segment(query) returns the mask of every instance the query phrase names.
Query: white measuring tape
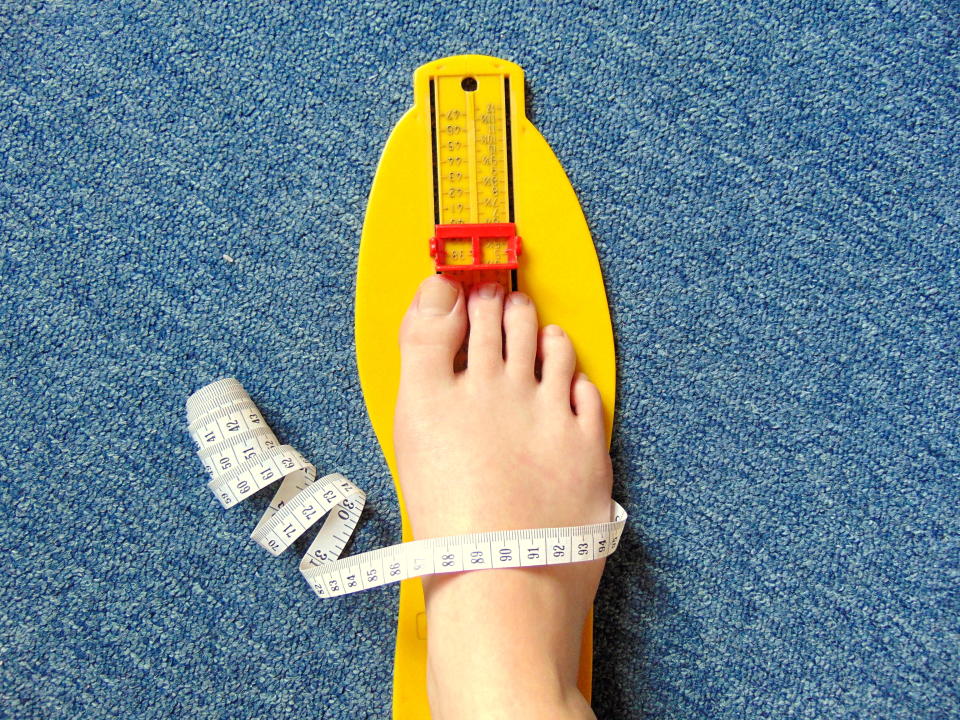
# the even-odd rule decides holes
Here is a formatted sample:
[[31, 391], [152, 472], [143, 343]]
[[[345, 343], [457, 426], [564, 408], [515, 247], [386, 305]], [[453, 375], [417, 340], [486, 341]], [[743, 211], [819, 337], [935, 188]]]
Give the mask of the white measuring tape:
[[317, 478], [317, 470], [291, 446], [280, 444], [240, 382], [228, 377], [200, 389], [187, 400], [187, 421], [200, 458], [211, 477], [208, 486], [225, 508], [232, 507], [264, 487], [282, 480], [272, 502], [250, 537], [276, 557], [325, 515], [326, 519], [300, 564], [300, 571], [321, 599], [346, 594], [428, 574], [499, 568], [529, 567], [588, 561], [611, 555], [616, 549], [628, 514], [617, 502], [611, 501], [611, 521], [585, 526], [489, 532], [417, 540], [339, 559], [360, 517], [367, 495], [339, 473]]

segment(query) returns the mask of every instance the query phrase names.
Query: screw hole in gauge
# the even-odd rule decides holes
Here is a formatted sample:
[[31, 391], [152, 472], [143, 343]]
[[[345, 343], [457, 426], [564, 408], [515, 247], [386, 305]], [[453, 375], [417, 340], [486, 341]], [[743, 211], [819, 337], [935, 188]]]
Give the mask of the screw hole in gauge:
[[461, 83], [461, 87], [468, 92], [473, 92], [477, 90], [478, 84], [477, 80], [473, 77], [469, 76], [463, 79]]

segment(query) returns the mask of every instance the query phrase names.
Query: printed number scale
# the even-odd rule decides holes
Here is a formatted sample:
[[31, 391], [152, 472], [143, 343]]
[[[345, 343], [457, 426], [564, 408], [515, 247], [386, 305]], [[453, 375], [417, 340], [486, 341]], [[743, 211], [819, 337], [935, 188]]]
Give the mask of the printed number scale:
[[521, 245], [514, 222], [512, 195], [512, 159], [509, 116], [510, 79], [499, 74], [477, 74], [467, 76], [438, 76], [430, 80], [432, 128], [431, 138], [435, 165], [434, 198], [435, 233], [429, 249], [439, 271], [453, 276], [469, 285], [482, 282], [498, 282], [508, 291], [516, 288], [516, 272]]

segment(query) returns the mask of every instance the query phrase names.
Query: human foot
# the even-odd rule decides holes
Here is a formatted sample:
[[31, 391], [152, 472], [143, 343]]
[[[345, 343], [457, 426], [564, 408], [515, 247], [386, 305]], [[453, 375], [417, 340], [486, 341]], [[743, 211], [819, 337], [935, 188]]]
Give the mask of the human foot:
[[[475, 287], [467, 299], [460, 285], [434, 275], [422, 284], [404, 319], [400, 334], [402, 364], [394, 430], [399, 478], [414, 536], [418, 539], [472, 532], [591, 524], [610, 520], [612, 471], [605, 443], [604, 417], [598, 390], [583, 374], [575, 374], [576, 359], [570, 339], [555, 325], [538, 332], [536, 311], [528, 297], [512, 292], [505, 302], [499, 286]], [[482, 717], [517, 717], [593, 717], [576, 684], [581, 633], [603, 570], [603, 560], [565, 565], [435, 575], [424, 579], [429, 634], [428, 667], [429, 692], [434, 719]], [[466, 370], [454, 373], [454, 359], [470, 326]]]

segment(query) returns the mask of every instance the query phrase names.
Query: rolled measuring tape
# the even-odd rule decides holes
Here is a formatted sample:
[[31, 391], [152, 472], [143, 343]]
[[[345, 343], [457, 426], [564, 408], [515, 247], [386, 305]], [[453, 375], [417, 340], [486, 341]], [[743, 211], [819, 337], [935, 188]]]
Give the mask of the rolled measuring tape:
[[279, 488], [250, 538], [276, 557], [322, 518], [326, 518], [300, 564], [300, 571], [317, 596], [325, 598], [348, 594], [415, 577], [438, 573], [565, 564], [607, 557], [616, 550], [627, 516], [623, 507], [611, 500], [611, 521], [584, 526], [487, 532], [417, 540], [339, 559], [360, 518], [367, 495], [338, 472], [318, 478], [316, 468], [291, 446], [280, 443], [247, 392], [236, 379], [226, 378], [201, 388], [187, 400], [187, 423], [200, 458], [210, 477], [208, 486], [225, 509], [232, 507], [267, 486], [280, 481]]

